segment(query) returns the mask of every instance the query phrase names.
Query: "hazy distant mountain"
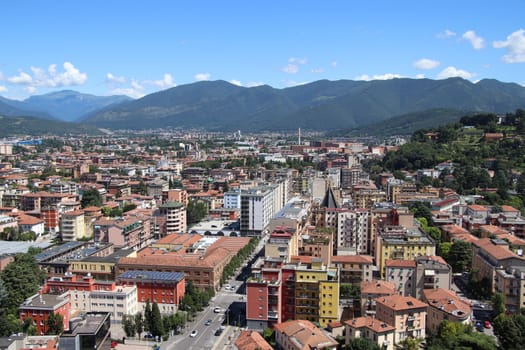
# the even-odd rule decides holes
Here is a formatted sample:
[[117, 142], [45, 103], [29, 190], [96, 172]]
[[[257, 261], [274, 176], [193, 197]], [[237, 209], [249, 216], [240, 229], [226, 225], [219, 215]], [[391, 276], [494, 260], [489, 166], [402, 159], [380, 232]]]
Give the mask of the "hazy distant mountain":
[[97, 128], [76, 123], [34, 117], [16, 116], [10, 117], [4, 116], [0, 116], [0, 137], [27, 135], [33, 136], [56, 135], [68, 135], [91, 134], [100, 134], [101, 132]]
[[102, 109], [108, 106], [132, 100], [130, 97], [121, 95], [109, 96], [97, 96], [89, 94], [85, 94], [70, 90], [61, 91], [40, 95], [31, 96], [22, 102], [31, 109], [46, 112], [62, 120], [71, 121], [77, 120], [86, 115]]
[[27, 106], [23, 102], [14, 100], [7, 99], [0, 96], [0, 116], [32, 116], [40, 118], [44, 118], [53, 119], [53, 117], [47, 113], [40, 111], [34, 111], [27, 109]]
[[[324, 80], [284, 89], [277, 89], [267, 86], [261, 86], [249, 88], [236, 86], [224, 81], [209, 81], [183, 85], [149, 95], [139, 99], [108, 107], [87, 117], [84, 121], [100, 127], [133, 129], [179, 127], [199, 127], [211, 130], [244, 130], [248, 131], [308, 129], [325, 130], [348, 129], [371, 124], [411, 113], [439, 109], [450, 109], [458, 111], [471, 111], [504, 113], [525, 107], [525, 88], [515, 83], [504, 83], [494, 80], [483, 80], [475, 84], [460, 78], [452, 78], [443, 80], [417, 79], [397, 79], [377, 81]], [[416, 118], [425, 118], [425, 113], [416, 115]]]

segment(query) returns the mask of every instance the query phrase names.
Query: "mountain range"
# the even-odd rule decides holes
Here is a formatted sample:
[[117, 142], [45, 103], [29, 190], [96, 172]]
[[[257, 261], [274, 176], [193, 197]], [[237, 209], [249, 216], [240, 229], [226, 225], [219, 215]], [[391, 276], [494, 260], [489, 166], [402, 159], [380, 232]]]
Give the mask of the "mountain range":
[[197, 128], [219, 131], [241, 130], [250, 132], [269, 131], [313, 130], [339, 131], [371, 127], [372, 131], [391, 120], [397, 131], [406, 131], [404, 124], [432, 126], [436, 124], [444, 124], [465, 114], [479, 112], [505, 113], [525, 108], [525, 87], [516, 84], [487, 79], [474, 83], [460, 78], [452, 78], [441, 80], [400, 78], [389, 80], [363, 81], [342, 80], [334, 81], [322, 80], [289, 88], [277, 89], [266, 85], [254, 87], [242, 87], [223, 81], [206, 81], [183, 85], [154, 93], [135, 100], [120, 96], [103, 97], [83, 94], [72, 91], [64, 91], [33, 97], [13, 103], [6, 99], [0, 99], [0, 115], [28, 115], [40, 117], [50, 116], [63, 120], [67, 118], [95, 127], [111, 129]]

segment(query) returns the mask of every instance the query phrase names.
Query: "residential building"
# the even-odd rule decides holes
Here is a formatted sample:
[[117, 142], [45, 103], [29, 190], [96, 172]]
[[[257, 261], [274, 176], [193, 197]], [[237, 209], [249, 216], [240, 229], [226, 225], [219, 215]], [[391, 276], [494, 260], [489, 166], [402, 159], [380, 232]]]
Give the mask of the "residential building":
[[422, 300], [428, 304], [428, 311], [426, 325], [428, 330], [435, 334], [439, 333], [440, 325], [444, 320], [461, 323], [467, 325], [471, 324], [473, 313], [470, 303], [458, 297], [456, 293], [447, 289], [438, 288], [434, 289], [424, 289], [422, 295]]
[[270, 235], [266, 244], [264, 248], [265, 256], [277, 258], [281, 258], [288, 262], [290, 261], [291, 257], [295, 255], [299, 255], [298, 248], [298, 239], [297, 232], [291, 228], [283, 227], [277, 227]]
[[301, 350], [308, 349], [331, 350], [336, 350], [338, 347], [338, 342], [330, 336], [317, 327], [312, 322], [305, 320], [299, 319], [277, 324], [274, 326], [276, 343], [279, 348], [285, 350]]
[[418, 256], [431, 256], [435, 255], [435, 242], [422, 231], [419, 227], [409, 228], [402, 226], [385, 226], [381, 229], [377, 238], [376, 247], [376, 263], [379, 269], [382, 278], [384, 278], [386, 270], [385, 260], [411, 260]]
[[336, 269], [324, 265], [320, 258], [310, 258], [310, 263], [305, 263], [300, 259], [294, 260], [294, 263], [283, 264], [283, 259], [274, 259], [266, 260], [262, 269], [255, 272], [253, 277], [247, 283], [247, 320], [249, 328], [262, 329], [277, 322], [283, 322], [293, 319], [302, 319], [319, 323], [323, 328], [330, 323], [338, 320], [339, 314], [339, 277]]
[[478, 277], [480, 280], [486, 278], [490, 285], [491, 292], [494, 292], [497, 284], [496, 277], [496, 272], [498, 269], [503, 270], [513, 267], [525, 267], [525, 258], [516, 254], [510, 250], [508, 242], [498, 239], [483, 238], [476, 241], [472, 244], [473, 251], [472, 268], [478, 270]]
[[33, 321], [36, 328], [36, 333], [40, 335], [48, 334], [49, 329], [47, 322], [48, 319], [51, 314], [57, 314], [62, 316], [64, 330], [69, 329], [70, 302], [68, 298], [62, 295], [35, 294], [24, 301], [19, 308], [19, 317], [22, 324], [26, 319], [31, 318]]
[[62, 214], [60, 222], [60, 228], [61, 236], [63, 241], [72, 241], [92, 236], [93, 235], [92, 226], [90, 225], [91, 230], [87, 229], [86, 224], [90, 224], [90, 220], [86, 221], [83, 210], [78, 210], [76, 211], [72, 211]]
[[414, 291], [416, 283], [416, 260], [385, 260], [385, 279], [395, 285], [395, 289], [397, 294], [405, 296], [413, 296], [415, 295]]
[[269, 224], [274, 214], [275, 214], [274, 207], [273, 191], [270, 188], [264, 187], [253, 189], [241, 192], [241, 198], [240, 229], [241, 233], [251, 236], [255, 235], [260, 236]]
[[178, 310], [178, 306], [182, 300], [185, 293], [185, 283], [184, 274], [180, 272], [166, 272], [148, 271], [130, 270], [121, 274], [116, 278], [120, 285], [125, 286], [137, 286], [138, 310], [144, 309], [147, 302], [153, 303], [157, 303], [162, 314], [172, 314]]
[[496, 268], [495, 285], [495, 292], [501, 293], [504, 298], [504, 303], [506, 311], [510, 313], [519, 313], [521, 309], [525, 307], [525, 266], [509, 266], [505, 268]]
[[372, 281], [374, 266], [372, 257], [367, 255], [347, 255], [345, 256], [331, 256], [331, 266], [337, 268], [339, 271], [341, 283], [345, 283], [358, 284], [364, 281]]
[[224, 208], [233, 209], [240, 209], [241, 207], [241, 192], [240, 190], [236, 190], [234, 191], [229, 191], [224, 193]]
[[427, 304], [411, 297], [395, 295], [390, 296], [375, 298], [376, 304], [376, 317], [377, 319], [395, 327], [395, 336], [394, 341], [396, 344], [408, 337], [421, 338], [425, 338], [426, 334], [426, 320], [428, 308]]
[[158, 211], [156, 211], [152, 220], [154, 226], [155, 236], [160, 238], [170, 234], [186, 232], [187, 228], [187, 223], [186, 208], [180, 202], [170, 201], [159, 206]]
[[394, 341], [395, 333], [395, 329], [394, 327], [371, 316], [364, 316], [345, 321], [345, 344], [349, 344], [353, 340], [360, 338], [366, 339], [373, 343], [377, 344], [381, 349], [388, 350], [395, 350], [395, 345]]
[[372, 280], [368, 281], [364, 281], [360, 283], [361, 300], [360, 304], [361, 310], [361, 315], [374, 315], [376, 311], [376, 298], [380, 297], [393, 295], [397, 294], [395, 287], [393, 283], [381, 280]]
[[126, 247], [130, 248], [139, 249], [145, 247], [151, 242], [152, 236], [149, 217], [144, 216], [138, 217], [134, 217], [128, 216], [128, 217], [113, 219], [108, 219], [102, 218], [97, 220], [93, 223], [94, 233], [94, 241], [98, 243], [111, 243], [117, 247], [122, 248]]

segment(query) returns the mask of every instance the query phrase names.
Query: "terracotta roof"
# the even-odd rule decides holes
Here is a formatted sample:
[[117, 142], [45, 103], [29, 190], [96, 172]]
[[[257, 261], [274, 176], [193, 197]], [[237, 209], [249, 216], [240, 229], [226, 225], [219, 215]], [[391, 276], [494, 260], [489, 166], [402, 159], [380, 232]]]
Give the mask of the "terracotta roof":
[[448, 264], [441, 256], [433, 255], [427, 255], [423, 256], [419, 256], [415, 258], [416, 262], [420, 260], [431, 260], [439, 263], [444, 265], [448, 265]]
[[457, 240], [464, 241], [471, 243], [472, 243], [479, 240], [479, 238], [469, 233], [465, 233], [461, 234], [456, 234], [451, 237], [452, 242], [453, 241]]
[[239, 350], [258, 350], [256, 349], [265, 350], [273, 350], [273, 348], [258, 332], [249, 330], [243, 330], [240, 334], [235, 342], [235, 344]]
[[334, 263], [344, 263], [363, 264], [372, 264], [374, 259], [370, 256], [366, 255], [349, 255], [347, 256], [332, 256], [331, 258], [331, 262]]
[[468, 205], [468, 209], [469, 208], [474, 211], [486, 211], [488, 210], [487, 207], [480, 205], [472, 204], [474, 205]]
[[391, 282], [380, 280], [374, 280], [370, 281], [364, 281], [360, 283], [361, 294], [375, 294], [390, 295], [396, 293], [396, 285]]
[[499, 239], [508, 240], [510, 244], [521, 246], [525, 245], [525, 240], [522, 239], [508, 233], [502, 233], [495, 236]]
[[403, 296], [395, 294], [388, 296], [375, 298], [376, 303], [376, 307], [381, 304], [385, 306], [390, 309], [397, 311], [409, 310], [417, 308], [425, 308], [429, 306], [427, 304], [413, 297], [409, 296]]
[[524, 258], [520, 257], [515, 254], [509, 249], [507, 245], [499, 245], [495, 244], [490, 238], [484, 238], [472, 243], [476, 246], [484, 250], [487, 254], [491, 255], [494, 259], [498, 260], [502, 260], [511, 258], [515, 258], [525, 260]]
[[471, 314], [472, 310], [471, 305], [465, 301], [459, 298], [455, 292], [440, 288], [435, 289], [423, 289], [423, 298], [427, 301], [429, 306], [443, 311], [456, 317], [463, 318]]
[[507, 205], [502, 205], [501, 208], [503, 212], [519, 212], [519, 210], [511, 206]]
[[469, 231], [457, 225], [453, 224], [448, 224], [450, 225], [443, 225], [442, 228], [445, 232], [447, 232], [451, 234], [464, 234], [469, 233]]
[[322, 349], [326, 347], [333, 347], [338, 345], [338, 342], [318, 328], [311, 322], [306, 320], [291, 320], [286, 322], [274, 325], [275, 330], [285, 335], [289, 339], [298, 345], [296, 348], [305, 350], [316, 349]]
[[508, 234], [508, 231], [501, 228], [497, 226], [491, 225], [480, 225], [480, 229], [490, 234], [498, 235], [499, 234]]
[[367, 328], [371, 330], [376, 333], [380, 333], [395, 332], [395, 327], [370, 316], [363, 316], [365, 317], [360, 317], [349, 320], [344, 321], [345, 325], [347, 325], [352, 328]]
[[22, 214], [18, 216], [18, 224], [21, 225], [37, 225], [44, 222], [45, 221], [30, 215]]
[[413, 260], [386, 260], [385, 262], [385, 266], [387, 267], [391, 267], [410, 268], [415, 268], [416, 266], [416, 262]]

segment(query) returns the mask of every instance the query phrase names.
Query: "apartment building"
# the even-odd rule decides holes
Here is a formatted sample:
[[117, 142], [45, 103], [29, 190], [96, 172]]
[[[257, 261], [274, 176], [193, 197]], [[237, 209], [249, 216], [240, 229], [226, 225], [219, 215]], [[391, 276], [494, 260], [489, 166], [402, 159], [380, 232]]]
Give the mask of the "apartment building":
[[23, 323], [26, 319], [31, 318], [36, 328], [36, 333], [40, 335], [48, 334], [49, 328], [46, 322], [51, 314], [60, 314], [63, 318], [63, 324], [64, 330], [69, 329], [70, 303], [69, 299], [62, 295], [35, 294], [24, 301], [19, 308], [19, 314], [20, 322]]
[[127, 216], [129, 217], [113, 219], [107, 219], [103, 218], [96, 220], [93, 224], [94, 241], [100, 243], [112, 243], [115, 247], [122, 248], [126, 247], [139, 249], [148, 245], [153, 237], [150, 228], [150, 218], [146, 216], [136, 217]]
[[268, 325], [293, 319], [301, 319], [319, 323], [323, 327], [334, 321], [338, 321], [339, 313], [339, 277], [337, 273], [337, 269], [329, 267], [323, 264], [321, 259], [312, 258], [310, 263], [306, 264], [299, 259], [292, 263], [284, 264], [283, 260], [271, 260], [264, 263], [264, 267], [247, 281], [247, 320], [249, 328], [262, 329]]
[[419, 256], [431, 256], [435, 255], [435, 242], [417, 227], [409, 228], [402, 226], [385, 226], [381, 229], [377, 238], [375, 257], [382, 278], [385, 278], [386, 268], [386, 260], [411, 260]]
[[90, 224], [91, 223], [88, 219], [87, 223], [86, 221], [83, 210], [75, 210], [77, 211], [72, 211], [62, 214], [60, 222], [60, 230], [61, 236], [63, 241], [72, 241], [92, 236], [93, 235], [92, 226], [90, 225], [91, 230], [89, 230], [86, 224]]
[[345, 344], [349, 345], [351, 341], [359, 338], [363, 338], [368, 340], [373, 343], [377, 344], [381, 349], [388, 350], [395, 350], [395, 345], [394, 341], [395, 333], [395, 329], [394, 327], [371, 316], [364, 316], [345, 321], [344, 320], [345, 330]]
[[395, 334], [394, 341], [396, 344], [408, 337], [421, 338], [425, 338], [426, 334], [426, 320], [428, 309], [427, 304], [415, 298], [397, 295], [375, 298], [376, 304], [376, 318], [390, 325], [394, 326], [395, 330]]
[[422, 295], [422, 300], [428, 304], [427, 329], [436, 334], [438, 333], [441, 323], [445, 320], [452, 322], [456, 322], [468, 325], [472, 323], [473, 312], [470, 303], [458, 297], [456, 293], [447, 289], [437, 288], [435, 289], [424, 289]]
[[373, 272], [375, 268], [372, 257], [367, 255], [352, 255], [340, 256], [331, 256], [331, 266], [339, 270], [340, 278], [340, 282], [343, 283], [358, 284], [364, 281], [371, 281], [373, 277]]
[[152, 219], [153, 221], [154, 231], [155, 237], [164, 237], [169, 234], [186, 232], [187, 228], [187, 216], [186, 209], [181, 202], [173, 201], [168, 201], [159, 206]]
[[376, 311], [376, 298], [381, 297], [393, 295], [397, 294], [394, 284], [390, 282], [382, 280], [371, 280], [369, 281], [364, 281], [360, 283], [361, 298], [360, 305], [362, 315], [375, 315]]

